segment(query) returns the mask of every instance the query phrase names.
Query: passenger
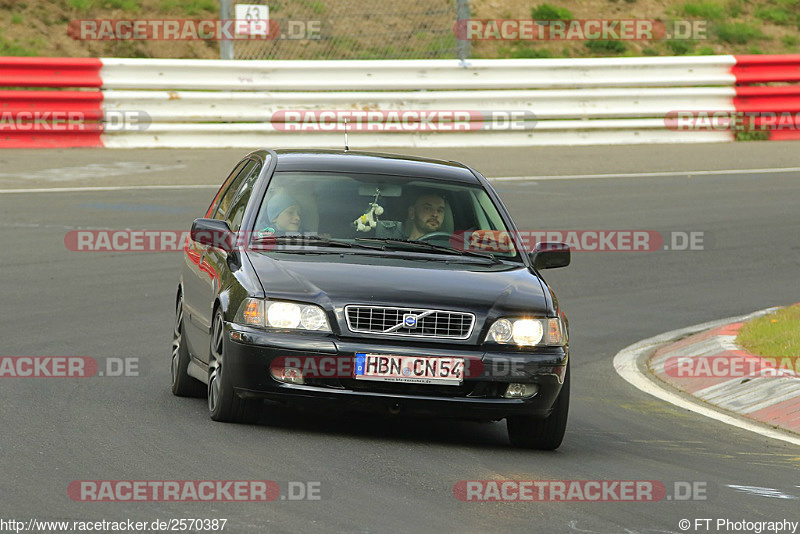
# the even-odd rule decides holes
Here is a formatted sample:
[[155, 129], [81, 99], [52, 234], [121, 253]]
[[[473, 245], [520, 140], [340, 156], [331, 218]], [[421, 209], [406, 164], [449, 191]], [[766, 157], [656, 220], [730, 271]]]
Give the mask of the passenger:
[[296, 233], [301, 231], [301, 208], [298, 201], [287, 193], [281, 192], [272, 197], [268, 202], [267, 207], [267, 215], [270, 222], [275, 226], [275, 230], [280, 234], [291, 233]]

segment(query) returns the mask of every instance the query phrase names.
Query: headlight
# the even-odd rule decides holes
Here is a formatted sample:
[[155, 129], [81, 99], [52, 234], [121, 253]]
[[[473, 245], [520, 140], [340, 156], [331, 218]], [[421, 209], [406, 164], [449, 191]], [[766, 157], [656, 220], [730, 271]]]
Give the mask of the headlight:
[[330, 329], [325, 312], [319, 306], [308, 304], [302, 304], [280, 301], [266, 301], [261, 299], [249, 298], [244, 300], [236, 317], [236, 322], [251, 326], [330, 332]]
[[561, 318], [548, 318], [536, 319], [528, 318], [510, 319], [502, 318], [493, 323], [486, 337], [485, 343], [514, 344], [520, 346], [562, 346], [566, 344], [565, 329]]

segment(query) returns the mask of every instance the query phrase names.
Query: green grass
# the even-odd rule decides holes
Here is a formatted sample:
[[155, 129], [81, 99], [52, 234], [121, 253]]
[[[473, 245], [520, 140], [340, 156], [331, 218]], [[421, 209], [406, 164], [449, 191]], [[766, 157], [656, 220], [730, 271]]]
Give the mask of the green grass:
[[74, 9], [81, 11], [87, 11], [95, 7], [97, 3], [95, 0], [68, 0], [68, 6]]
[[759, 39], [764, 37], [763, 33], [758, 29], [746, 23], [737, 22], [731, 23], [722, 23], [717, 26], [716, 31], [718, 39], [723, 42], [730, 44], [737, 44], [741, 45], [746, 44], [755, 39]]
[[219, 3], [215, 0], [192, 0], [188, 2], [183, 2], [181, 6], [186, 14], [190, 16], [193, 16], [210, 13], [219, 13]]
[[458, 41], [452, 31], [444, 34], [432, 36], [430, 33], [425, 33], [426, 37], [420, 39], [422, 42], [419, 49], [426, 48], [428, 53], [431, 57], [447, 57], [447, 53], [451, 53], [458, 47]]
[[741, 16], [743, 12], [743, 4], [742, 0], [733, 0], [728, 3], [727, 7], [728, 15], [735, 18]]
[[691, 17], [695, 17], [708, 20], [721, 20], [726, 17], [726, 11], [724, 6], [715, 2], [709, 1], [703, 1], [701, 2], [692, 3], [692, 2], [683, 4], [682, 9], [684, 15]]
[[68, 6], [79, 11], [88, 11], [98, 9], [119, 9], [125, 12], [136, 13], [140, 11], [140, 8], [138, 0], [68, 0]]
[[755, 13], [756, 17], [764, 21], [770, 22], [777, 25], [788, 25], [793, 22], [793, 18], [789, 11], [783, 8], [769, 6], [765, 6], [757, 9]]
[[105, 8], [120, 9], [127, 12], [138, 12], [140, 8], [138, 0], [104, 0], [103, 4]]
[[786, 35], [781, 38], [782, 45], [789, 49], [795, 48], [798, 44], [798, 37], [794, 35]]
[[709, 46], [704, 46], [699, 49], [696, 52], [697, 55], [714, 55], [717, 53], [716, 52], [713, 47]]
[[549, 58], [553, 56], [548, 50], [538, 48], [525, 41], [517, 41], [508, 48], [502, 48], [500, 51], [501, 56], [515, 59], [534, 58]]
[[176, 8], [180, 6], [179, 0], [160, 0], [159, 10], [163, 12], [170, 12], [176, 10]]
[[618, 55], [626, 52], [627, 48], [624, 42], [617, 40], [593, 40], [585, 42], [585, 46], [594, 54], [601, 55]]
[[322, 15], [325, 11], [325, 3], [320, 0], [300, 0], [300, 3], [306, 7], [311, 9], [316, 15]]
[[794, 363], [800, 355], [800, 305], [794, 305], [746, 323], [740, 330], [736, 340], [738, 344], [748, 351], [763, 357], [780, 359], [790, 358]]
[[13, 24], [20, 24], [24, 21], [22, 15], [17, 14], [13, 14], [11, 18], [12, 25]]
[[23, 46], [16, 42], [7, 40], [6, 39], [0, 30], [0, 56], [35, 56], [40, 55], [36, 49]]
[[573, 19], [573, 13], [568, 9], [554, 6], [550, 4], [545, 3], [534, 7], [531, 10], [532, 18], [536, 20], [569, 20]]

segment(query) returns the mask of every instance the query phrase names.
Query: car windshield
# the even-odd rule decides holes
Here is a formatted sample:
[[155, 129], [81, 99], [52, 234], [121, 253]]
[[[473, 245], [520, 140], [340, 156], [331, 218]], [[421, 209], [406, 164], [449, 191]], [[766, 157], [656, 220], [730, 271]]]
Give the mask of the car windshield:
[[482, 186], [414, 177], [326, 172], [284, 172], [274, 174], [258, 212], [254, 229], [254, 240], [276, 240], [279, 247], [311, 246], [315, 247], [353, 245], [353, 250], [381, 248], [388, 250], [406, 250], [415, 252], [508, 259], [518, 258], [517, 250], [509, 238], [510, 234], [496, 206]]

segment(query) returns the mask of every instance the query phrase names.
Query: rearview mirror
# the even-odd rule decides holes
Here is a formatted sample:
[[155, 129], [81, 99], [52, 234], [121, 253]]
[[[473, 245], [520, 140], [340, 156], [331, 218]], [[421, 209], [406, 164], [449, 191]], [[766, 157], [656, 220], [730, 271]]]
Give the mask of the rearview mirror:
[[571, 261], [571, 252], [568, 244], [556, 242], [538, 242], [534, 251], [530, 253], [531, 260], [535, 269], [539, 270], [564, 267], [568, 266]]
[[375, 197], [377, 191], [380, 190], [380, 197], [398, 197], [402, 196], [402, 186], [395, 184], [389, 184], [383, 183], [381, 184], [360, 184], [358, 192], [359, 196]]
[[201, 244], [221, 249], [228, 253], [233, 252], [234, 239], [234, 235], [227, 222], [222, 220], [199, 218], [194, 221], [192, 226], [191, 235], [192, 240]]

